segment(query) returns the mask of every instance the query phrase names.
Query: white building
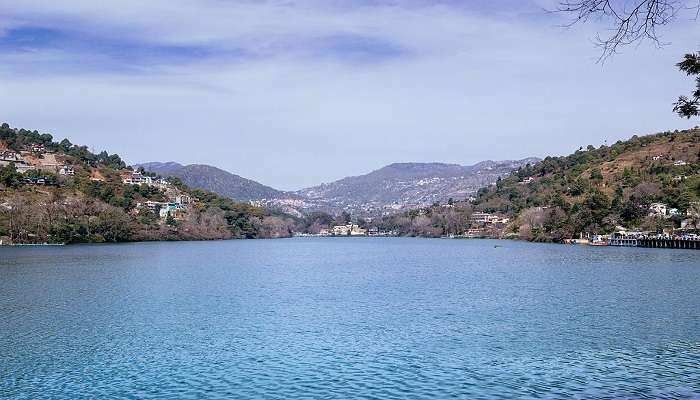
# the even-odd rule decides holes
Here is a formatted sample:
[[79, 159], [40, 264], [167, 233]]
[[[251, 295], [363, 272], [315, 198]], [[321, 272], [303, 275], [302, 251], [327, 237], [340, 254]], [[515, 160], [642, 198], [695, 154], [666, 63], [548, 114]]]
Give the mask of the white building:
[[45, 152], [45, 146], [41, 144], [33, 144], [30, 149], [33, 152], [37, 153], [41, 153]]
[[69, 176], [74, 176], [75, 174], [75, 172], [73, 168], [69, 166], [65, 166], [60, 167], [59, 171], [58, 171], [60, 175]]
[[176, 205], [172, 204], [166, 204], [165, 206], [160, 208], [159, 214], [160, 218], [167, 218], [168, 215], [175, 217], [175, 215], [178, 209]]
[[481, 212], [474, 212], [470, 218], [470, 223], [480, 223], [489, 224], [502, 223], [504, 224], [509, 222], [508, 218], [503, 217], [493, 214]]
[[161, 179], [154, 180], [152, 184], [154, 186], [164, 190], [169, 188], [170, 187], [170, 183], [164, 179], [163, 178], [159, 178]]
[[464, 234], [465, 237], [470, 238], [476, 238], [483, 237], [485, 234], [485, 230], [480, 228], [471, 228], [467, 230], [466, 230]]
[[191, 203], [191, 197], [185, 194], [177, 194], [179, 195], [175, 196], [175, 203], [182, 205], [183, 205]]
[[688, 178], [684, 175], [677, 175], [672, 178], [673, 181], [678, 182], [686, 180]]
[[338, 225], [334, 226], [332, 230], [332, 234], [338, 236], [364, 236], [368, 233], [366, 230], [361, 228], [357, 225], [352, 223], [345, 225]]
[[19, 163], [14, 163], [16, 171], [22, 174], [26, 173], [28, 171], [37, 169], [35, 167], [25, 162], [21, 162]]
[[131, 171], [127, 173], [122, 175], [122, 182], [125, 184], [136, 185], [140, 185], [146, 183], [146, 181], [144, 177], [140, 172], [135, 171]]
[[666, 217], [668, 209], [667, 205], [663, 203], [652, 203], [649, 207], [649, 216], [655, 216]]
[[[6, 162], [11, 163], [24, 161], [20, 154], [12, 151], [0, 151], [0, 162]], [[8, 164], [3, 164], [6, 165]]]

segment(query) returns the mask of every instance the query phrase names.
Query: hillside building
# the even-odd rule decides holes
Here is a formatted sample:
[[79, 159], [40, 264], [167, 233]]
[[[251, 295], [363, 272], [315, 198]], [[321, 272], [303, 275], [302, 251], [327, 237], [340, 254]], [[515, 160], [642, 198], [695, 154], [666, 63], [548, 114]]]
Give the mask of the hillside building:
[[479, 224], [505, 224], [509, 222], [509, 219], [505, 217], [501, 217], [497, 215], [488, 213], [480, 212], [474, 212], [470, 218], [470, 223]]
[[668, 207], [666, 204], [662, 203], [652, 203], [649, 207], [649, 216], [664, 217], [666, 217], [668, 211]]
[[350, 224], [342, 225], [337, 225], [332, 228], [332, 234], [336, 236], [365, 236], [367, 233], [366, 229], [360, 228], [359, 225], [354, 224]]

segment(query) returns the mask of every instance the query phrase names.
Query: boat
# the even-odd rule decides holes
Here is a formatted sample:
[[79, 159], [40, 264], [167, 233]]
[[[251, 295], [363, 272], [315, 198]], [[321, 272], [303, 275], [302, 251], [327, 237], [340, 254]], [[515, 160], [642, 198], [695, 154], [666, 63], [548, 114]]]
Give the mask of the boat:
[[596, 234], [588, 244], [591, 246], [609, 246], [608, 239], [604, 237]]

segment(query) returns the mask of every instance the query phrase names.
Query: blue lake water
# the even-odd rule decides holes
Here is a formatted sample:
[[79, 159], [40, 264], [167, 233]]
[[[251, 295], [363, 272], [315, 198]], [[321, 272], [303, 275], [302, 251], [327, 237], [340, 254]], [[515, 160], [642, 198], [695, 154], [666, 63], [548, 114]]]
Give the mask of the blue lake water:
[[448, 398], [700, 398], [700, 251], [610, 248], [532, 244], [506, 241], [387, 238], [301, 238], [297, 239], [167, 243], [147, 243], [30, 248], [0, 248], [0, 398], [36, 399], [129, 398], [435, 399]]

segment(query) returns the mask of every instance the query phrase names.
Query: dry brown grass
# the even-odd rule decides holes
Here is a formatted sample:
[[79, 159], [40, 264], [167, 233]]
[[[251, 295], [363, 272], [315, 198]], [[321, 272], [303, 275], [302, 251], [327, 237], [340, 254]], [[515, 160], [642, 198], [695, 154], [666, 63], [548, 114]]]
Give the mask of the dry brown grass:
[[[615, 160], [605, 162], [600, 165], [600, 169], [604, 179], [598, 189], [608, 194], [614, 193], [614, 183], [618, 181], [625, 169], [637, 170], [648, 167], [654, 164], [669, 165], [673, 165], [674, 160], [683, 160], [687, 162], [697, 162], [700, 149], [700, 143], [693, 142], [689, 136], [683, 136], [677, 135], [673, 141], [668, 137], [661, 137], [655, 142], [635, 150], [627, 151], [614, 159]], [[582, 173], [582, 176], [589, 177], [592, 169], [591, 167]], [[662, 156], [661, 160], [652, 160], [656, 156]]]

